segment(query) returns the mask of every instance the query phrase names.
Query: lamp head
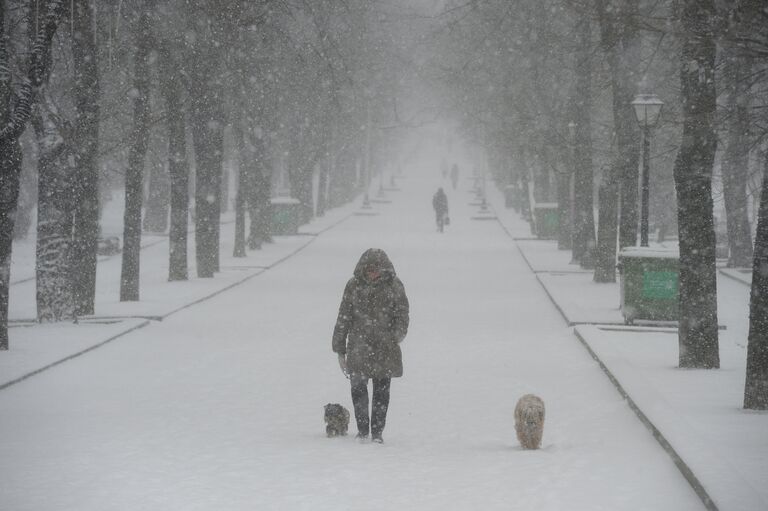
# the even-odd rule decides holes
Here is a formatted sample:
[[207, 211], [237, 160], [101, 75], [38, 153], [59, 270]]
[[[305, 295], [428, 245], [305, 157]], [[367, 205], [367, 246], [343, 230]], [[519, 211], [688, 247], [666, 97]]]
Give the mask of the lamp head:
[[660, 116], [661, 110], [664, 103], [654, 94], [638, 94], [631, 103], [635, 111], [635, 114], [638, 122], [641, 127], [652, 127], [656, 125]]

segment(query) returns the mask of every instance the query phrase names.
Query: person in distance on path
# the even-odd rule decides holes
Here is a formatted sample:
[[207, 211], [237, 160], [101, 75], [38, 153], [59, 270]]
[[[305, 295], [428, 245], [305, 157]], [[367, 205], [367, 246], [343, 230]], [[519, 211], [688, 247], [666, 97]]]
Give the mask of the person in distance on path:
[[443, 229], [446, 222], [446, 218], [448, 214], [448, 202], [447, 197], [441, 186], [434, 195], [432, 200], [432, 204], [435, 211], [438, 232], [443, 232]]
[[[390, 397], [391, 378], [403, 376], [402, 354], [400, 344], [406, 336], [409, 324], [409, 304], [404, 287], [386, 253], [382, 249], [370, 248], [363, 253], [354, 270], [353, 276], [346, 284], [333, 334], [332, 349], [337, 354], [342, 371], [350, 380], [352, 398], [359, 439], [366, 440], [370, 432], [373, 442], [381, 443]], [[369, 378], [372, 382], [373, 395], [370, 417], [368, 409], [369, 405], [368, 384]]]
[[451, 169], [451, 178], [453, 189], [456, 190], [458, 182], [459, 176], [459, 169], [458, 164], [454, 163]]

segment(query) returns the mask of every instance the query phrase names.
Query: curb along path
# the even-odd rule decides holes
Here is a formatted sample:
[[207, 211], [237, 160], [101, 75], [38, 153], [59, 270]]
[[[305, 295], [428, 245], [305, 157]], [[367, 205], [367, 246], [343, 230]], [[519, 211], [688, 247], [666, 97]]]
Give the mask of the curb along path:
[[574, 334], [591, 356], [597, 363], [619, 393], [624, 399], [629, 407], [653, 436], [662, 448], [668, 454], [675, 465], [708, 510], [717, 511], [718, 509], [714, 502], [691, 468], [682, 458], [657, 427], [634, 401], [616, 377], [590, 346], [586, 338], [577, 326], [574, 330]]

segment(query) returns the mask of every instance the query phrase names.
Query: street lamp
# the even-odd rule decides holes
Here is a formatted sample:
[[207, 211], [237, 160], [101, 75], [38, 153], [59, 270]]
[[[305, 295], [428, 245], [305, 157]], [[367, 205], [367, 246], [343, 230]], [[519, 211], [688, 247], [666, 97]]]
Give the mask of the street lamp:
[[641, 216], [640, 235], [641, 239], [640, 246], [648, 247], [649, 170], [650, 146], [650, 129], [656, 125], [660, 116], [661, 110], [664, 103], [654, 94], [638, 94], [631, 103], [634, 108], [637, 120], [643, 132], [643, 168], [641, 188]]

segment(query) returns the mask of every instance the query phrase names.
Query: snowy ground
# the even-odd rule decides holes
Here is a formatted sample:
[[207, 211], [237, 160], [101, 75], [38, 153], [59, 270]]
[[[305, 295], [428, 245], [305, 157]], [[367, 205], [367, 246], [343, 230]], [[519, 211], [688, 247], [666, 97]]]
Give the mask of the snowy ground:
[[[388, 204], [377, 204], [380, 216], [354, 216], [330, 229], [287, 260], [218, 295], [0, 391], [0, 508], [12, 510], [284, 510], [407, 509], [430, 510], [673, 510], [702, 509], [701, 503], [669, 458], [629, 408], [562, 319], [511, 240], [497, 222], [472, 221], [467, 190], [449, 191], [452, 224], [443, 236], [435, 232], [430, 201], [438, 182], [416, 177], [412, 169]], [[394, 382], [384, 445], [358, 444], [352, 437], [328, 439], [324, 436], [322, 405], [338, 401], [351, 408], [348, 386], [330, 349], [330, 337], [342, 289], [362, 251], [372, 245], [386, 249], [405, 284], [411, 303], [412, 326], [404, 344], [405, 376]], [[528, 392], [538, 393], [548, 405], [543, 450], [522, 451], [514, 438], [512, 411], [517, 397]], [[12, 350], [35, 328], [13, 328]], [[144, 267], [164, 264], [166, 253], [142, 258]]]
[[[750, 271], [721, 268], [718, 277], [718, 293], [719, 347], [721, 366], [719, 370], [678, 370], [678, 338], [676, 328], [630, 328], [611, 325], [622, 324], [619, 284], [595, 284], [590, 273], [579, 273], [576, 265], [569, 264], [570, 252], [557, 250], [555, 241], [517, 240], [518, 246], [542, 285], [556, 303], [563, 316], [570, 324], [581, 325], [576, 330], [579, 337], [595, 354], [632, 401], [669, 445], [673, 455], [680, 457], [683, 467], [692, 471], [696, 482], [720, 510], [749, 511], [768, 508], [768, 413], [742, 410], [748, 328]], [[495, 210], [510, 234], [523, 232], [527, 227], [513, 211], [499, 207]], [[490, 195], [496, 206], [504, 203], [499, 193]], [[586, 326], [597, 322], [604, 326]]]

